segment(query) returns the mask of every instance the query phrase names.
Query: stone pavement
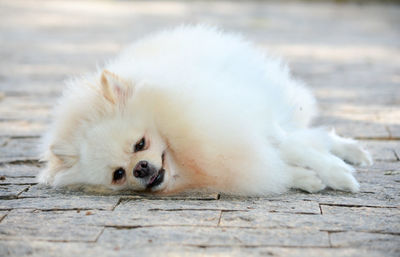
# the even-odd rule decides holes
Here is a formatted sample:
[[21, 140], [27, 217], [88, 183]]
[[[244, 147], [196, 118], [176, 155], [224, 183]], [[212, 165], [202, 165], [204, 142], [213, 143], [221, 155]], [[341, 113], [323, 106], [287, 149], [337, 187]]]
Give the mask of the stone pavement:
[[[188, 1], [184, 2], [122, 1], [28, 1], [0, 0], [0, 256], [89, 256], [164, 256], [199, 255], [227, 256], [400, 256], [400, 47], [400, 5], [343, 4], [308, 2], [210, 2]], [[227, 30], [239, 31], [258, 44], [285, 58], [291, 65], [294, 75], [310, 85], [319, 99], [322, 113], [316, 123], [336, 127], [340, 134], [358, 138], [373, 154], [376, 163], [373, 167], [358, 169], [356, 176], [361, 184], [361, 192], [356, 194], [330, 191], [314, 194], [294, 191], [284, 195], [259, 198], [238, 198], [215, 194], [197, 194], [160, 198], [146, 196], [118, 195], [101, 196], [78, 192], [66, 192], [54, 190], [36, 185], [35, 176], [41, 167], [37, 157], [38, 138], [49, 122], [49, 112], [62, 88], [64, 79], [92, 71], [128, 43], [146, 33], [185, 22], [190, 23], [204, 22], [218, 25]]]

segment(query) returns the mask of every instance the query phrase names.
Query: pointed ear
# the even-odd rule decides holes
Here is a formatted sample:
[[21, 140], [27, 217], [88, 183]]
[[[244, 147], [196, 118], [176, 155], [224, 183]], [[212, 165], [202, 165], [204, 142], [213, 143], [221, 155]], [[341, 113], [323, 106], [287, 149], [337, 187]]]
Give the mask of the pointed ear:
[[100, 79], [102, 93], [105, 98], [109, 101], [114, 104], [119, 103], [123, 103], [132, 93], [132, 89], [129, 83], [115, 74], [107, 70], [103, 70], [103, 71], [101, 75], [101, 81]]
[[56, 156], [60, 163], [59, 163], [62, 168], [69, 168], [73, 166], [78, 160], [78, 156], [76, 151], [75, 150], [70, 144], [63, 142], [59, 142], [50, 146], [50, 150], [53, 155]]

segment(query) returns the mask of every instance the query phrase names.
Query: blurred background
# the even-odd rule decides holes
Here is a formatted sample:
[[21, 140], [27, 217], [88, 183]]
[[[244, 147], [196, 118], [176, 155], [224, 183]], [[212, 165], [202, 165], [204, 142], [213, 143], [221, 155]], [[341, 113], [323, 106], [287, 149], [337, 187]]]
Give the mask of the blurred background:
[[399, 136], [399, 118], [400, 88], [400, 8], [396, 1], [115, 1], [109, 0], [87, 1], [35, 0], [30, 1], [14, 0], [0, 0], [0, 107], [0, 135], [40, 135], [49, 119], [49, 110], [60, 93], [65, 79], [93, 71], [129, 43], [149, 33], [182, 24], [204, 23], [218, 26], [224, 30], [240, 33], [260, 47], [267, 49], [272, 53], [283, 57], [289, 64], [295, 77], [304, 81], [313, 88], [320, 102], [322, 113], [318, 123], [333, 124], [344, 134], [361, 138]]

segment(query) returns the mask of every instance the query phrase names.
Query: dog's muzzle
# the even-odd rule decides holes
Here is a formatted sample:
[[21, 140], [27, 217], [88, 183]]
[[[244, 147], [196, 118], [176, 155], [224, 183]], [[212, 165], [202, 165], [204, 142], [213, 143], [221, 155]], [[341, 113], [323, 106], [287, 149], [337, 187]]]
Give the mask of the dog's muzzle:
[[143, 180], [146, 185], [146, 188], [152, 188], [159, 185], [163, 182], [165, 173], [165, 170], [162, 168], [158, 170], [152, 165], [146, 161], [143, 160], [138, 162], [133, 171], [134, 178], [135, 177]]

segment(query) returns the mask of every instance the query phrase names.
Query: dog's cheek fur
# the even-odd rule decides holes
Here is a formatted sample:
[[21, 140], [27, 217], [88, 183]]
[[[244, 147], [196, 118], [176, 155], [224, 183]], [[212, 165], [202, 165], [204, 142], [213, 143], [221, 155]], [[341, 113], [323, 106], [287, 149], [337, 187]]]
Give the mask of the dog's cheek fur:
[[63, 168], [69, 168], [73, 166], [78, 160], [78, 156], [76, 150], [70, 144], [66, 143], [59, 143], [51, 146], [50, 145], [50, 149], [55, 158], [58, 158], [60, 161], [60, 166]]
[[63, 173], [67, 171], [73, 167], [77, 163], [78, 159], [77, 153], [71, 144], [63, 142], [57, 142], [59, 143], [52, 144], [49, 148], [46, 158], [48, 162], [46, 169], [39, 174], [39, 182], [50, 185], [54, 183], [55, 176], [59, 173]]

